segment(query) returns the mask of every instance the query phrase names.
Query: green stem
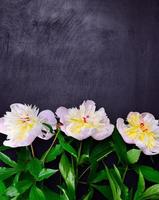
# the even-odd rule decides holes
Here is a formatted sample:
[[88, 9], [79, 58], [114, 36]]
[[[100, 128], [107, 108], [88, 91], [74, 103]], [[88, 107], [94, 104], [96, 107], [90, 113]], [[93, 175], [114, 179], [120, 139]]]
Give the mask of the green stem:
[[56, 134], [54, 138], [52, 143], [49, 148], [46, 152], [43, 158], [42, 159], [43, 165], [44, 163], [46, 158], [50, 151], [54, 145], [55, 143], [59, 133], [60, 133], [60, 129], [58, 129]]
[[127, 165], [123, 174], [122, 180], [124, 181], [128, 168], [128, 167]]
[[88, 166], [79, 177], [79, 181], [85, 173], [89, 170], [91, 166]]
[[78, 184], [79, 176], [78, 167], [80, 160], [81, 153], [82, 147], [82, 142], [81, 140], [80, 144], [77, 157], [75, 167], [76, 167], [75, 171], [76, 177], [76, 186]]
[[79, 163], [81, 154], [82, 146], [82, 142], [81, 140], [78, 152], [77, 161], [77, 166]]
[[31, 146], [31, 150], [33, 159], [35, 156], [35, 154], [34, 149], [32, 143]]
[[[91, 165], [89, 165], [83, 172], [79, 177], [80, 180], [81, 178], [81, 176], [82, 178], [84, 174], [90, 169]], [[98, 162], [101, 160], [110, 153], [114, 151], [110, 151], [110, 152], [104, 155], [97, 159], [97, 163]]]

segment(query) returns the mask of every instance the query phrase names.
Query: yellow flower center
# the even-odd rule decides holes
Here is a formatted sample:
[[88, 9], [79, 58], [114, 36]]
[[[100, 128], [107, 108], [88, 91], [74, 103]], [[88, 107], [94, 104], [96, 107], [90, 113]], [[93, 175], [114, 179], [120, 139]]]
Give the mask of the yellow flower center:
[[84, 128], [95, 128], [95, 125], [92, 123], [88, 121], [89, 117], [90, 116], [85, 116], [87, 117], [77, 118], [72, 118], [68, 121], [71, 123], [72, 123], [72, 125], [70, 129], [71, 132], [76, 133], [80, 133], [81, 129]]
[[17, 120], [17, 123], [15, 128], [17, 128], [17, 130], [19, 134], [18, 134], [16, 139], [21, 141], [21, 140], [25, 139], [26, 136], [28, 132], [30, 132], [37, 123], [37, 119], [32, 117], [33, 118], [29, 117], [27, 114], [21, 117]]
[[143, 122], [143, 121], [141, 122], [139, 115], [136, 114], [135, 116], [135, 114], [133, 115], [132, 116], [128, 118], [128, 122], [130, 126], [130, 127], [126, 129], [126, 132], [128, 136], [132, 139], [138, 140], [144, 143], [148, 149], [152, 149], [155, 145], [155, 133], [153, 133], [150, 129], [149, 125]]

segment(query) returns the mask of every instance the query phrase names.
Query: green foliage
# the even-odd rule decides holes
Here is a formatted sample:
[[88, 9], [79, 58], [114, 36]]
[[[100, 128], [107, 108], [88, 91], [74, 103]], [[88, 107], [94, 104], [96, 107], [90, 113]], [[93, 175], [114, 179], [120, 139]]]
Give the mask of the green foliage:
[[12, 167], [16, 167], [17, 166], [16, 162], [10, 159], [10, 157], [5, 154], [1, 152], [0, 153], [0, 160], [4, 163]]
[[140, 166], [139, 168], [141, 171], [145, 179], [146, 179], [151, 182], [158, 183], [159, 183], [159, 171], [156, 170], [151, 167], [147, 166]]
[[65, 141], [64, 136], [63, 138], [62, 134], [58, 134], [58, 139], [60, 144], [65, 151], [69, 153], [76, 158], [77, 158], [77, 152], [69, 143]]
[[135, 193], [134, 200], [138, 200], [143, 199], [141, 197], [145, 189], [145, 181], [143, 176], [140, 170], [139, 171], [139, 176], [137, 189]]
[[120, 135], [117, 129], [115, 129], [113, 135], [113, 145], [115, 150], [120, 162], [124, 163], [124, 164], [128, 162], [127, 154], [127, 150], [126, 145]]
[[141, 150], [137, 149], [132, 149], [128, 151], [127, 154], [128, 162], [131, 164], [133, 164], [137, 163], [137, 162], [139, 159], [141, 152]]
[[29, 200], [46, 200], [45, 196], [42, 190], [39, 188], [35, 186], [32, 186], [31, 191], [30, 189]]
[[69, 160], [65, 154], [63, 154], [60, 161], [59, 165], [59, 169], [62, 176], [67, 186], [67, 191], [64, 191], [66, 190], [62, 188], [63, 193], [69, 196], [69, 199], [75, 199], [75, 174], [73, 165], [71, 164]]
[[45, 162], [49, 162], [54, 161], [60, 154], [61, 156], [61, 154], [63, 151], [63, 149], [61, 145], [59, 144], [58, 144], [50, 150], [46, 157]]
[[[42, 156], [37, 157], [33, 157], [29, 147], [19, 148], [17, 150], [17, 156], [15, 160], [13, 160], [4, 152], [9, 148], [3, 147], [5, 146], [0, 147], [0, 160], [4, 165], [0, 169], [0, 200], [78, 200], [91, 200], [95, 199], [95, 195], [99, 195], [99, 199], [116, 200], [151, 200], [159, 199], [159, 171], [152, 167], [140, 164], [141, 150], [133, 147], [128, 150], [127, 146], [116, 129], [113, 134], [109, 139], [101, 141], [94, 141], [93, 139], [82, 141], [76, 141], [68, 137], [66, 138], [60, 131], [53, 139], [54, 141], [52, 146], [47, 151], [42, 153]], [[129, 173], [135, 173], [138, 178], [134, 188], [130, 188], [126, 183], [129, 178]], [[45, 183], [50, 177], [53, 185], [53, 189], [46, 187]], [[81, 194], [80, 188], [81, 186], [86, 188], [84, 194]], [[53, 131], [48, 124], [47, 128], [53, 133]], [[113, 156], [113, 162], [109, 162]], [[79, 199], [78, 194], [80, 193], [81, 198]], [[55, 166], [53, 170], [51, 166]]]

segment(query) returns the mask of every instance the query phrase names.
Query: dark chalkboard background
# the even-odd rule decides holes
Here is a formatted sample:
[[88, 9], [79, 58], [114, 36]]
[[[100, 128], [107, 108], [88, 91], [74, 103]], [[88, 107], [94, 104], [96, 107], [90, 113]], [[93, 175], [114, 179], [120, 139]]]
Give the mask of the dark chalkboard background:
[[[129, 111], [148, 111], [159, 117], [159, 20], [159, 0], [68, 0], [0, 0], [0, 115], [3, 115], [11, 103], [20, 102], [30, 104], [36, 104], [41, 110], [48, 108], [54, 110], [59, 106], [74, 106], [78, 105], [85, 99], [94, 99], [99, 107], [104, 106], [108, 115], [115, 122], [116, 118], [120, 116], [126, 116]], [[40, 147], [43, 148], [44, 144]]]
[[49, 108], [55, 110], [59, 105], [74, 106], [79, 104], [85, 99], [91, 99], [95, 100], [98, 106], [104, 106], [112, 120], [116, 120], [117, 117], [125, 115], [131, 110], [146, 111], [152, 112], [158, 118], [159, 104], [159, 41], [159, 0], [124, 0], [51, 0], [0, 0], [0, 114], [2, 115], [8, 109], [10, 104], [14, 102], [23, 102], [36, 105], [43, 109]]

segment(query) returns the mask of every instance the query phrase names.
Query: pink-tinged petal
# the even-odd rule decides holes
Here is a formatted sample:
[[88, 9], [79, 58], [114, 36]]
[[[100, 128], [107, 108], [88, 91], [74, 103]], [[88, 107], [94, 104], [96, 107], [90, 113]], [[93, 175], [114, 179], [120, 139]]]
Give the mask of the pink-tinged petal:
[[108, 118], [104, 108], [100, 108], [99, 110], [95, 112], [95, 117], [108, 124], [110, 123], [110, 122], [109, 118]]
[[64, 133], [68, 136], [70, 136], [78, 140], [83, 140], [89, 137], [94, 133], [95, 129], [89, 128], [82, 128], [80, 132], [81, 133], [74, 133], [71, 131], [70, 130], [72, 127], [71, 123], [70, 125], [66, 127], [66, 131]]
[[108, 127], [104, 128], [106, 129], [101, 132], [95, 132], [93, 135], [92, 133], [92, 138], [94, 138], [96, 140], [102, 140], [108, 137], [112, 134], [114, 129], [114, 125], [110, 124], [108, 125], [106, 126]]
[[42, 121], [43, 123], [47, 123], [51, 125], [55, 130], [56, 128], [57, 121], [54, 114], [51, 110], [45, 110], [39, 113], [39, 117]]
[[19, 109], [23, 109], [24, 105], [20, 103], [15, 103], [10, 105], [11, 110], [15, 111], [19, 111]]
[[122, 118], [118, 118], [117, 120], [117, 124], [116, 125], [119, 132], [125, 142], [129, 144], [134, 144], [134, 140], [132, 139], [127, 135], [126, 130], [128, 128], [126, 124], [125, 124], [123, 119]]
[[150, 128], [152, 132], [156, 132], [157, 131], [159, 127], [158, 124], [158, 120], [155, 119], [155, 118], [152, 114], [148, 113], [142, 113], [141, 115], [144, 122], [149, 125]]
[[3, 117], [1, 118], [0, 119], [0, 133], [7, 134], [6, 128], [4, 122], [4, 117]]
[[145, 144], [141, 141], [136, 141], [135, 144], [139, 149], [141, 149], [142, 152], [146, 155], [154, 155], [159, 154], [159, 143], [158, 143], [151, 149], [147, 148]]
[[87, 101], [83, 101], [82, 105], [80, 105], [80, 109], [82, 114], [83, 112], [83, 115], [90, 115], [95, 112], [96, 106], [94, 101], [90, 100], [86, 100]]
[[149, 122], [150, 123], [155, 121], [155, 117], [150, 113], [146, 112], [144, 113], [141, 114], [141, 115], [145, 122]]
[[60, 117], [60, 122], [63, 123], [65, 123], [66, 118], [68, 113], [68, 109], [64, 107], [59, 107], [56, 111], [56, 115], [57, 115], [59, 119]]
[[18, 140], [20, 139], [14, 137], [14, 138], [7, 140], [6, 140], [2, 143], [6, 146], [13, 147], [17, 147], [28, 146], [32, 144], [32, 143], [39, 134], [41, 130], [41, 126], [36, 126], [38, 127], [31, 129], [33, 130], [26, 134], [28, 135], [22, 140]]
[[127, 115], [127, 120], [129, 123], [130, 124], [133, 126], [137, 126], [135, 125], [140, 124], [140, 122], [141, 114], [137, 112], [129, 112], [128, 117]]

